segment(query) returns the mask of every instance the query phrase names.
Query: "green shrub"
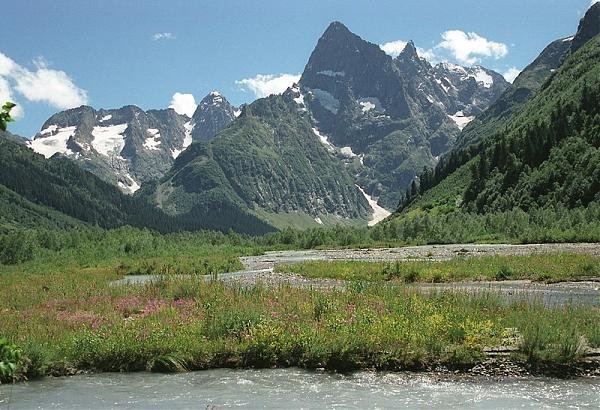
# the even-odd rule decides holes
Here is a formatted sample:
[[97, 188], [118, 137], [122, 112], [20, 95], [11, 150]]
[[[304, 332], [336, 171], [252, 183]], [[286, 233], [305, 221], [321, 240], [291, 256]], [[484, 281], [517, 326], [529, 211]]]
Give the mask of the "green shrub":
[[5, 339], [0, 338], [0, 383], [6, 383], [12, 381], [19, 366], [22, 355], [21, 350], [15, 345], [9, 342]]

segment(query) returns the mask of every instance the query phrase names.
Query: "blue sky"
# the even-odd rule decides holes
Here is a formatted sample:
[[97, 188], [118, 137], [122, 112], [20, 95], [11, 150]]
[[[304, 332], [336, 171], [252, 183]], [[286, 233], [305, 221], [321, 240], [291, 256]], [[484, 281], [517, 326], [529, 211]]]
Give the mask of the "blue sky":
[[[419, 48], [435, 53], [437, 58], [459, 62], [474, 61], [503, 73], [512, 68], [522, 69], [551, 41], [574, 34], [579, 20], [590, 4], [590, 0], [323, 0], [220, 0], [216, 1], [68, 0], [21, 0], [2, 3], [3, 22], [0, 26], [0, 98], [12, 97], [20, 106], [19, 119], [9, 127], [13, 132], [31, 137], [49, 116], [64, 108], [85, 102], [97, 108], [114, 108], [129, 104], [137, 105], [144, 109], [168, 107], [175, 93], [193, 94], [197, 102], [213, 89], [219, 90], [234, 104], [252, 101], [259, 95], [281, 87], [293, 77], [278, 78], [280, 74], [296, 75], [301, 73], [319, 37], [331, 21], [338, 20], [365, 39], [378, 44], [412, 39]], [[258, 74], [275, 76], [256, 78]]]

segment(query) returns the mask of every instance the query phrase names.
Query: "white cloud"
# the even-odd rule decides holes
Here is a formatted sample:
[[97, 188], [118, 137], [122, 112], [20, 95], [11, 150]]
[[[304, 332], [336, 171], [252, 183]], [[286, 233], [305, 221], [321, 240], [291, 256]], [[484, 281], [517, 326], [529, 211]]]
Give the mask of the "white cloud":
[[172, 97], [171, 102], [168, 108], [173, 108], [177, 113], [182, 115], [186, 115], [191, 118], [196, 110], [197, 104], [193, 95], [176, 92]]
[[[388, 42], [380, 45], [380, 48], [387, 54], [394, 58], [398, 56], [404, 49], [408, 43], [408, 42], [401, 40], [396, 40], [394, 41]], [[432, 49], [427, 50], [420, 47], [416, 47], [418, 56], [432, 63], [440, 62], [439, 58]]]
[[433, 64], [437, 63], [441, 61], [441, 58], [436, 54], [434, 50], [430, 49], [428, 50], [418, 47], [417, 47], [417, 54], [422, 58]]
[[300, 80], [301, 75], [287, 74], [271, 75], [273, 74], [265, 75], [259, 74], [253, 78], [249, 78], [236, 81], [236, 84], [240, 86], [244, 89], [248, 89], [254, 93], [259, 98], [265, 97], [274, 94], [280, 94]]
[[[29, 101], [38, 102], [44, 102], [57, 109], [66, 109], [88, 104], [88, 96], [86, 91], [76, 86], [71, 78], [63, 71], [50, 69], [42, 58], [34, 61], [35, 67], [33, 71], [20, 65], [4, 54], [0, 52], [0, 99], [9, 99], [15, 102], [15, 90]], [[13, 112], [16, 117], [23, 115], [23, 109], [18, 105]]]
[[393, 57], [397, 57], [404, 49], [408, 43], [408, 42], [401, 40], [395, 40], [397, 41], [393, 41], [382, 44], [380, 47], [385, 53]]
[[45, 102], [52, 106], [61, 109], [67, 109], [87, 104], [88, 100], [87, 92], [77, 87], [68, 75], [63, 71], [49, 69], [43, 60], [36, 60], [36, 71], [32, 72], [22, 67], [21, 66], [14, 78], [16, 85], [15, 89], [29, 100], [36, 102]]
[[473, 32], [466, 33], [459, 30], [449, 30], [442, 34], [443, 41], [438, 44], [436, 48], [444, 49], [452, 53], [455, 59], [462, 63], [471, 65], [481, 61], [481, 57], [485, 57], [499, 59], [505, 57], [508, 53], [508, 46], [502, 43], [491, 41]]
[[160, 33], [157, 33], [153, 34], [152, 38], [154, 41], [163, 40], [173, 40], [176, 38], [174, 34], [170, 32], [164, 32]]
[[512, 67], [503, 73], [504, 78], [510, 83], [513, 83], [516, 78], [521, 72], [521, 70], [520, 70], [515, 67]]

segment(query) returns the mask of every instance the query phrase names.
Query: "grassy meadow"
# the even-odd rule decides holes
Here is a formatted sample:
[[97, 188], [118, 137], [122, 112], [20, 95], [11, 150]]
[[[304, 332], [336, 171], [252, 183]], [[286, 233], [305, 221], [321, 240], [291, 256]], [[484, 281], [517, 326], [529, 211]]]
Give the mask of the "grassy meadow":
[[320, 278], [356, 281], [396, 281], [408, 283], [417, 282], [439, 283], [472, 280], [476, 281], [527, 280], [548, 282], [577, 281], [600, 277], [600, 257], [566, 253], [519, 256], [504, 256], [457, 258], [446, 261], [369, 262], [365, 261], [309, 261], [295, 264], [277, 265], [276, 270], [282, 273], [291, 273], [313, 279]]
[[484, 348], [510, 345], [517, 349], [511, 359], [534, 368], [575, 363], [587, 347], [600, 347], [600, 312], [596, 309], [570, 307], [552, 308], [533, 303], [504, 304], [493, 294], [469, 294], [450, 292], [422, 295], [409, 290], [402, 284], [356, 282], [344, 291], [320, 291], [286, 286], [242, 288], [192, 277], [171, 276], [158, 282], [141, 286], [111, 286], [110, 282], [123, 276], [116, 269], [102, 267], [23, 275], [15, 272], [0, 275], [0, 320], [3, 336], [21, 352], [18, 366], [12, 377], [20, 379], [49, 375], [65, 375], [83, 371], [178, 371], [225, 367], [254, 367], [295, 366], [343, 371], [369, 368], [393, 370], [427, 370], [439, 365], [458, 369], [470, 367], [484, 360]]

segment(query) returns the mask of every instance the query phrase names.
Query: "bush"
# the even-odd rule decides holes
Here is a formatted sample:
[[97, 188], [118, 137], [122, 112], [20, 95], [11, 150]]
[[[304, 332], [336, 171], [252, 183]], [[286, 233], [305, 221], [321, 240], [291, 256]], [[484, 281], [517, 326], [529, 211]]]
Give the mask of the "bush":
[[20, 362], [22, 355], [21, 350], [15, 345], [9, 342], [5, 339], [0, 339], [0, 383], [12, 382]]

